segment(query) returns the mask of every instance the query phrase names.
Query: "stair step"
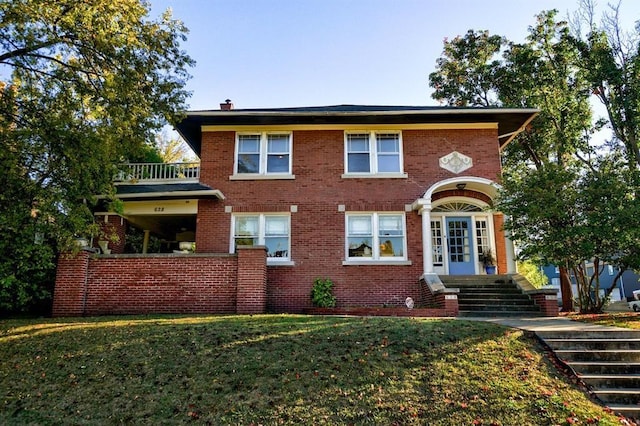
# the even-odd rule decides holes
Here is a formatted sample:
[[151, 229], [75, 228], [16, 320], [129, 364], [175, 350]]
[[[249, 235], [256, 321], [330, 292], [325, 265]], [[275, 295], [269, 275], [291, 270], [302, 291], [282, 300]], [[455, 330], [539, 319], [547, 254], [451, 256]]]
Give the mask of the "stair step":
[[583, 338], [596, 339], [623, 339], [627, 340], [640, 338], [640, 331], [628, 330], [622, 330], [613, 328], [609, 329], [604, 329], [600, 328], [593, 330], [589, 330], [582, 333], [576, 333], [575, 331], [565, 330], [543, 331], [537, 332], [537, 335], [544, 340], [553, 339], [570, 339], [579, 338], [576, 336], [589, 336]]
[[466, 288], [462, 287], [458, 287], [459, 293], [472, 295], [485, 293], [490, 294], [501, 294], [518, 295], [522, 294], [522, 290], [515, 288], [503, 288], [495, 287], [478, 286]]
[[559, 350], [564, 349], [568, 350], [573, 349], [610, 350], [617, 349], [640, 350], [640, 338], [624, 339], [596, 338], [571, 338], [569, 339], [554, 338], [550, 339], [544, 339], [546, 344], [555, 350]]
[[577, 349], [563, 349], [554, 351], [559, 358], [568, 363], [575, 361], [631, 361], [640, 362], [640, 350], [627, 349], [613, 350], [599, 350]]
[[524, 305], [502, 304], [499, 303], [487, 304], [463, 303], [459, 303], [459, 310], [494, 310], [498, 311], [507, 310], [516, 310], [521, 312], [538, 311], [540, 310], [538, 306], [532, 304], [528, 305]]
[[578, 374], [640, 374], [640, 362], [601, 361], [571, 361], [566, 363]]
[[[458, 317], [481, 317], [485, 318], [500, 317], [521, 317], [523, 314], [522, 310], [501, 310], [503, 311], [495, 310], [459, 310]], [[527, 313], [527, 316], [534, 317], [542, 315], [539, 311], [532, 311]]]
[[498, 283], [480, 282], [448, 282], [444, 284], [448, 287], [457, 287], [466, 289], [467, 288], [498, 288], [513, 289], [517, 289], [517, 286], [513, 284]]
[[592, 391], [600, 400], [607, 404], [611, 403], [616, 404], [638, 404], [640, 401], [640, 389], [636, 388], [625, 388], [623, 389], [600, 389]]
[[613, 413], [627, 417], [634, 418], [640, 418], [640, 406], [633, 404], [606, 404], [611, 409]]
[[577, 374], [584, 382], [595, 390], [616, 389], [640, 388], [640, 374]]
[[460, 294], [458, 297], [458, 304], [473, 304], [477, 305], [486, 304], [497, 304], [495, 303], [506, 305], [531, 305], [531, 300], [527, 298], [527, 299], [518, 298], [518, 299], [496, 297], [492, 298], [474, 298], [460, 297]]

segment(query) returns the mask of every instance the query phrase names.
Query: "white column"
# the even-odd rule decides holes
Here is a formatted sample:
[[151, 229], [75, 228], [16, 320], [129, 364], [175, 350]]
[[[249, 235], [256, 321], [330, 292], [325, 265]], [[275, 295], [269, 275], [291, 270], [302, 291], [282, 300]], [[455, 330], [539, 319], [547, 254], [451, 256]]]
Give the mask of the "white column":
[[143, 245], [142, 252], [143, 254], [147, 254], [148, 250], [149, 238], [150, 234], [150, 230], [144, 230]]
[[432, 254], [433, 252], [431, 232], [431, 218], [430, 214], [431, 210], [431, 205], [430, 204], [424, 205], [420, 208], [419, 212], [422, 217], [422, 226], [423, 248], [423, 274], [430, 274], [434, 273], [433, 258]]
[[505, 231], [505, 241], [506, 257], [507, 269], [506, 274], [513, 274], [517, 273], [517, 267], [515, 257], [515, 251], [513, 242], [510, 237], [510, 233], [507, 231]]

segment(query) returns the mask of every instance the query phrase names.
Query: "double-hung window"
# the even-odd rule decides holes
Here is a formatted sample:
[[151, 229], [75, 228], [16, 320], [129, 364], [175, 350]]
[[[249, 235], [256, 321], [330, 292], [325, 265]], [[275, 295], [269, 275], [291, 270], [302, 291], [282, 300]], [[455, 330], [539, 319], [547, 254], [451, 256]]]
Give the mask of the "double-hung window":
[[346, 217], [347, 239], [347, 260], [406, 260], [405, 218], [404, 214], [392, 213], [348, 213]]
[[235, 252], [237, 247], [241, 245], [246, 245], [250, 246], [259, 245], [263, 245], [267, 247], [267, 255], [269, 263], [275, 263], [279, 261], [290, 261], [290, 216], [283, 214], [239, 214], [232, 216], [233, 241], [232, 243], [231, 252]]
[[400, 132], [349, 132], [345, 134], [345, 175], [362, 175], [397, 176], [403, 174], [402, 147], [401, 135]]
[[274, 176], [291, 175], [292, 171], [291, 159], [292, 143], [291, 133], [285, 132], [264, 132], [260, 133], [241, 133], [237, 134], [236, 148], [236, 159], [234, 172], [236, 176]]

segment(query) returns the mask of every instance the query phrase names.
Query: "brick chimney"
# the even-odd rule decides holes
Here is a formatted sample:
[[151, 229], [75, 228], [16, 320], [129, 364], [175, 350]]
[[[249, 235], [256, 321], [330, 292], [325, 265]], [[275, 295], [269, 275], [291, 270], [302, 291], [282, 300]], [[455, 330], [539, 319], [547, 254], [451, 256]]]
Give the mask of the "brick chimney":
[[220, 104], [220, 109], [224, 111], [229, 111], [234, 109], [234, 106], [230, 99], [226, 99], [225, 102]]

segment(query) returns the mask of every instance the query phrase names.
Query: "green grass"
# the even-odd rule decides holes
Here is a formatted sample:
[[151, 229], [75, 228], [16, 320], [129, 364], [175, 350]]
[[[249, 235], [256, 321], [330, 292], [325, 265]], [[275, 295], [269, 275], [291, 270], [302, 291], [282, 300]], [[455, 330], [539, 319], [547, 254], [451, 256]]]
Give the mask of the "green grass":
[[619, 420], [591, 401], [556, 371], [534, 339], [519, 332], [488, 323], [463, 321], [396, 318], [344, 318], [268, 315], [264, 316], [119, 317], [64, 320], [0, 321], [0, 424], [208, 424], [269, 425], [282, 424], [471, 425], [544, 425], [597, 423], [604, 425], [619, 424]]
[[591, 323], [603, 325], [620, 327], [634, 329], [640, 329], [640, 314], [633, 312], [621, 312], [617, 313], [591, 314], [572, 314], [568, 317], [576, 321]]

